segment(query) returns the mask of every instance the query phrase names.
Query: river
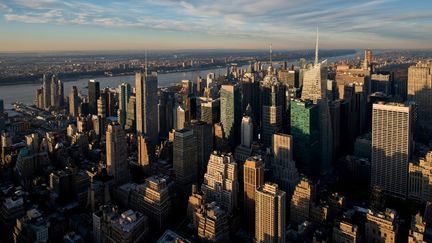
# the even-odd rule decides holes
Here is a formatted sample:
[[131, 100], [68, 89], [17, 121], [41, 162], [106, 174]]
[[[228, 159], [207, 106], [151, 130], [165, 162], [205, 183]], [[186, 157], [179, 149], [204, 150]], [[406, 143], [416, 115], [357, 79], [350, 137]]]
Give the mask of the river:
[[[34, 104], [36, 91], [42, 84], [18, 84], [14, 85], [0, 86], [0, 99], [4, 99], [4, 105], [6, 109], [12, 108], [12, 102], [18, 101], [27, 104]], [[182, 80], [188, 79], [194, 81], [195, 81], [198, 76], [205, 78], [208, 73], [212, 72], [216, 74], [216, 76], [225, 74], [227, 68], [218, 68], [214, 69], [196, 71], [169, 73], [158, 74], [158, 85], [161, 87], [167, 86], [178, 83]], [[100, 83], [100, 88], [109, 87], [118, 87], [121, 83], [126, 82], [130, 84], [134, 88], [134, 75], [130, 75], [126, 76], [100, 77], [93, 78]], [[87, 87], [89, 78], [85, 78], [74, 81], [70, 81], [64, 82], [64, 95], [67, 96], [72, 86], [77, 86], [79, 93], [83, 94], [87, 94]], [[335, 61], [343, 59], [349, 59], [355, 57], [355, 54], [341, 56], [328, 58], [329, 61]], [[289, 62], [290, 65], [297, 62]], [[246, 65], [238, 68], [246, 68]]]

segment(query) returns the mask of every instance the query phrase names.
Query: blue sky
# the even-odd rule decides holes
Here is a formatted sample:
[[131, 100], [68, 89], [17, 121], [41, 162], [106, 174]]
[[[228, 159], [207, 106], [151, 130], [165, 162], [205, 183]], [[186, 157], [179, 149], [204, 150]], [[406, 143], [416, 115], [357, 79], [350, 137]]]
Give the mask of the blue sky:
[[316, 26], [320, 27], [320, 47], [328, 48], [432, 48], [432, 0], [426, 0], [284, 0], [186, 0], [182, 1], [170, 0], [97, 0], [93, 1], [73, 0], [0, 0], [0, 51], [71, 50], [132, 50], [155, 49], [207, 49], [211, 48], [236, 49], [264, 49], [271, 43], [275, 49], [314, 48]]

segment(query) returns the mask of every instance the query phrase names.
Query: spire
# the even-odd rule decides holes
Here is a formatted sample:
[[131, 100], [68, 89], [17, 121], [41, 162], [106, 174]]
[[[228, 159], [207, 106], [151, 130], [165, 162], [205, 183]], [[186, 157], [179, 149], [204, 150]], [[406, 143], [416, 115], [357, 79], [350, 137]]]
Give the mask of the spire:
[[270, 51], [269, 49], [270, 53], [270, 66], [272, 66], [272, 44], [270, 44]]
[[314, 64], [317, 65], [318, 63], [318, 55], [319, 39], [319, 30], [317, 25], [316, 39], [316, 43], [315, 56], [315, 60]]
[[148, 69], [147, 54], [147, 50], [145, 50], [145, 72], [146, 76], [148, 73]]

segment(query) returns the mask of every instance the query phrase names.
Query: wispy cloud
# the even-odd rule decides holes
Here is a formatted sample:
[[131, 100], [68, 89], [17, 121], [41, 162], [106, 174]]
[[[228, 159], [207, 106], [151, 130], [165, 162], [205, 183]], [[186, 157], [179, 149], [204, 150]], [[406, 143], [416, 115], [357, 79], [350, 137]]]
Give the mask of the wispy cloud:
[[269, 41], [275, 40], [284, 43], [296, 41], [301, 42], [307, 39], [312, 39], [315, 27], [319, 25], [324, 37], [337, 43], [354, 40], [354, 44], [369, 42], [373, 45], [385, 40], [394, 42], [412, 40], [423, 43], [429, 43], [432, 36], [431, 28], [432, 20], [431, 4], [419, 0], [410, 2], [408, 9], [404, 0], [368, 0], [362, 1], [328, 0], [319, 1], [311, 0], [265, 0], [170, 0], [90, 1], [79, 0], [75, 1], [45, 0], [5, 0], [0, 6], [0, 13], [7, 22], [17, 22], [33, 24], [79, 25], [113, 28], [132, 29], [132, 31], [153, 30], [175, 32], [188, 32], [210, 36], [216, 36], [229, 38], [239, 38], [249, 42], [252, 37], [256, 40]]

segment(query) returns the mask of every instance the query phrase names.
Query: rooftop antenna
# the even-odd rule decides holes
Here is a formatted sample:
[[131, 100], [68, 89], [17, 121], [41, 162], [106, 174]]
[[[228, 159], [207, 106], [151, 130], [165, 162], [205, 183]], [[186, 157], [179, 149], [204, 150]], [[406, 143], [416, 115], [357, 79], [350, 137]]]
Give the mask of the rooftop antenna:
[[317, 65], [318, 65], [318, 56], [319, 40], [319, 30], [317, 25], [316, 36], [316, 41], [315, 56], [315, 60], [314, 64]]
[[269, 49], [270, 53], [270, 66], [272, 66], [272, 44], [270, 44], [270, 51]]
[[148, 74], [148, 67], [147, 54], [147, 50], [145, 50], [145, 74]]

